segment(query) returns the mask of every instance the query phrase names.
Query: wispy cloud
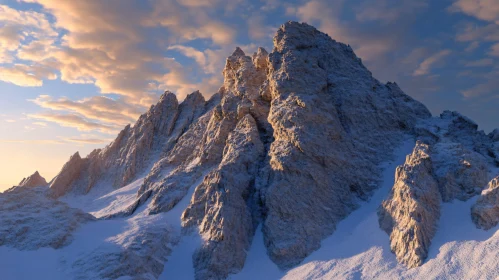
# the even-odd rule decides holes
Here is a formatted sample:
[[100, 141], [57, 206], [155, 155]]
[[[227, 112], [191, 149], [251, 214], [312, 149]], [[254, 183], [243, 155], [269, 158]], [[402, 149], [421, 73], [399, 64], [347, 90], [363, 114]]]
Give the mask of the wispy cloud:
[[481, 67], [493, 65], [494, 63], [493, 59], [488, 58], [484, 58], [484, 59], [477, 60], [475, 61], [471, 61], [466, 63], [465, 66], [470, 67]]
[[435, 64], [440, 61], [451, 53], [451, 51], [449, 50], [442, 50], [423, 60], [420, 64], [418, 68], [413, 72], [413, 76], [417, 76], [428, 75]]
[[476, 17], [476, 18], [488, 21], [495, 22], [499, 25], [499, 2], [494, 0], [457, 0], [450, 8], [451, 11], [456, 12], [462, 12], [468, 15]]
[[50, 112], [44, 112], [46, 113], [32, 114], [28, 114], [29, 118], [51, 122], [54, 122], [62, 126], [75, 128], [81, 131], [98, 131], [109, 134], [114, 134], [118, 132], [121, 128], [121, 126], [103, 124], [101, 123], [93, 122], [80, 115], [68, 113], [69, 114], [62, 114]]

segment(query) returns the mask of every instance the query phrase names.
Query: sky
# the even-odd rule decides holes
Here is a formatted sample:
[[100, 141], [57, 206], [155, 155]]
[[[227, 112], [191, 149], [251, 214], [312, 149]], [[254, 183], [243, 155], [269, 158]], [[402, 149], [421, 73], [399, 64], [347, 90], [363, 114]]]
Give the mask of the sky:
[[271, 0], [203, 0], [0, 0], [0, 191], [14, 185], [37, 170], [49, 181], [53, 178], [72, 154], [78, 151], [84, 156], [94, 149], [107, 145], [127, 123], [132, 123], [155, 102], [166, 89], [175, 92], [180, 100], [193, 91], [199, 90], [208, 98], [222, 85], [222, 71], [226, 58], [238, 45], [250, 55], [261, 45], [271, 52], [273, 35], [279, 26], [289, 20], [306, 22], [329, 34], [333, 39], [349, 44], [377, 79], [383, 82], [396, 81], [407, 94], [421, 101], [436, 115], [447, 109], [458, 111], [474, 120], [487, 133], [499, 126], [499, 66], [499, 0], [301, 0], [293, 1]]

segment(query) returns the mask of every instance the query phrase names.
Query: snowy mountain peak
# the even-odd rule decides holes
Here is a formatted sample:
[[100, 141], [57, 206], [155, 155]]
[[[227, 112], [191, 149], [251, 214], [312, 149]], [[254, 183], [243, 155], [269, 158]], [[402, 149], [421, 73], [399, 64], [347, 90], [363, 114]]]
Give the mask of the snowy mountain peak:
[[[82, 158], [76, 152], [51, 182], [48, 196], [41, 188], [25, 202], [44, 211], [44, 223], [56, 226], [58, 220], [67, 221], [66, 211], [81, 217], [66, 230], [71, 234], [57, 234], [43, 242], [36, 242], [30, 233], [30, 249], [45, 247], [61, 248], [66, 278], [120, 278], [155, 279], [159, 278], [198, 279], [350, 278], [444, 278], [453, 272], [457, 278], [492, 278], [498, 270], [497, 249], [498, 239], [475, 228], [494, 228], [499, 222], [498, 180], [499, 152], [498, 131], [487, 135], [472, 121], [456, 112], [447, 111], [434, 118], [425, 106], [404, 93], [396, 83], [382, 83], [375, 79], [349, 46], [338, 42], [306, 23], [287, 22], [278, 29], [271, 54], [261, 47], [249, 57], [239, 47], [226, 59], [220, 90], [207, 100], [196, 90], [180, 103], [174, 93], [167, 91], [131, 126], [127, 126], [111, 144]], [[19, 231], [21, 227], [5, 218], [4, 230], [0, 229], [0, 241], [5, 240], [15, 248], [24, 248], [23, 239], [14, 234], [2, 240], [2, 233]], [[492, 269], [472, 269], [468, 254], [474, 247], [493, 264]], [[469, 242], [458, 235], [457, 228], [491, 238]], [[8, 202], [6, 209], [28, 190], [16, 190], [0, 197]], [[96, 221], [73, 208], [79, 208], [96, 216]], [[56, 208], [47, 210], [47, 206], [55, 201]], [[467, 269], [456, 270], [454, 262]]]

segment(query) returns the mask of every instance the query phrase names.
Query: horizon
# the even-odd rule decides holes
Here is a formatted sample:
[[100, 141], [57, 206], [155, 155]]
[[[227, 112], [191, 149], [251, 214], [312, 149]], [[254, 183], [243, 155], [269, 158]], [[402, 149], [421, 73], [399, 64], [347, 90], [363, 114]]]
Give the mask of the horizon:
[[405, 92], [428, 107], [434, 116], [445, 110], [457, 111], [473, 120], [487, 133], [499, 126], [496, 107], [499, 103], [499, 97], [495, 91], [499, 83], [499, 69], [496, 64], [499, 53], [499, 3], [483, 1], [476, 8], [471, 0], [442, 1], [438, 3], [384, 0], [370, 1], [295, 1], [291, 3], [275, 0], [260, 1], [257, 6], [249, 0], [227, 4], [223, 1], [196, 2], [191, 0], [165, 1], [89, 1], [74, 3], [45, 0], [0, 1], [0, 46], [0, 93], [4, 94], [0, 101], [1, 128], [0, 151], [7, 160], [1, 162], [0, 192], [15, 185], [37, 170], [48, 182], [54, 177], [71, 155], [78, 151], [83, 157], [96, 148], [103, 148], [113, 140], [121, 129], [136, 119], [158, 100], [160, 94], [167, 90], [174, 92], [180, 100], [197, 89], [207, 98], [217, 91], [223, 81], [222, 70], [226, 59], [238, 45], [248, 54], [254, 53], [260, 45], [270, 52], [274, 33], [281, 24], [290, 20], [309, 23], [336, 40], [350, 45], [373, 75], [382, 82], [393, 81]]

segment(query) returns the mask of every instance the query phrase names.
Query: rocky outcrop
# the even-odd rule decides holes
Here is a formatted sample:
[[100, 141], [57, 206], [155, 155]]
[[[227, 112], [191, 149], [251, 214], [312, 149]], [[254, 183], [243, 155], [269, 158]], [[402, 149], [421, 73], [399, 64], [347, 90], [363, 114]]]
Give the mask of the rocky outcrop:
[[47, 195], [47, 189], [44, 185], [43, 187], [15, 187], [0, 194], [0, 246], [7, 246], [16, 248], [22, 250], [35, 250], [44, 247], [49, 247], [57, 249], [70, 244], [72, 240], [72, 234], [81, 224], [96, 220], [93, 216], [77, 209], [71, 208], [66, 204], [52, 198]]
[[[472, 121], [456, 112], [444, 111], [439, 118], [424, 119], [415, 127], [416, 135], [420, 140], [406, 163], [397, 169], [397, 179], [401, 176], [400, 172], [405, 170], [406, 174], [396, 181], [389, 198], [383, 202], [379, 212], [380, 227], [390, 234], [391, 248], [396, 255], [398, 260], [409, 267], [414, 267], [422, 265], [427, 255], [428, 250], [437, 225], [440, 202], [450, 202], [455, 199], [465, 201], [479, 194], [488, 182], [488, 173], [490, 165], [495, 161], [494, 157], [490, 152], [492, 145], [491, 138], [482, 131], [477, 130], [478, 126]], [[415, 163], [407, 162], [414, 159], [416, 150], [425, 150], [420, 156], [426, 160], [423, 168], [406, 169]], [[413, 190], [426, 190], [426, 195], [422, 196]], [[404, 190], [409, 195], [416, 195], [409, 199], [404, 196]], [[433, 191], [436, 183], [438, 194]], [[419, 212], [424, 211], [424, 216]]]
[[289, 22], [279, 29], [274, 40], [274, 50], [270, 55], [269, 83], [272, 101], [268, 120], [273, 128], [274, 140], [270, 148], [270, 173], [268, 187], [264, 194], [264, 202], [267, 210], [263, 230], [270, 257], [283, 269], [298, 263], [311, 252], [319, 248], [321, 240], [333, 232], [337, 223], [358, 206], [358, 200], [366, 200], [377, 186], [379, 170], [378, 163], [389, 158], [394, 147], [404, 133], [409, 132], [420, 118], [427, 118], [432, 116], [424, 106], [403, 93], [395, 83], [382, 84], [373, 77], [349, 46], [337, 42], [307, 24]]
[[64, 180], [51, 183], [55, 196], [60, 196], [70, 192], [86, 194], [96, 185], [100, 183], [111, 185], [118, 189], [134, 180], [139, 173], [143, 172], [170, 150], [179, 138], [196, 119], [204, 112], [205, 102], [203, 96], [197, 91], [190, 95], [179, 105], [175, 94], [167, 91], [160, 98], [159, 102], [151, 107], [145, 114], [141, 115], [133, 127], [129, 125], [123, 129], [112, 143], [103, 149], [95, 150], [85, 158], [68, 162], [58, 176], [62, 175], [63, 171], [69, 172], [71, 176], [64, 176]]
[[488, 181], [488, 168], [486, 158], [480, 154], [467, 149], [461, 143], [450, 143], [444, 142], [435, 144], [433, 149], [432, 158], [435, 168], [435, 175], [439, 183], [441, 195], [444, 202], [448, 202], [456, 199], [464, 201], [480, 193]]
[[200, 233], [207, 237], [204, 245], [194, 255], [194, 265], [196, 269], [196, 279], [225, 279], [229, 273], [237, 272], [243, 267], [249, 247], [257, 225], [251, 206], [253, 196], [255, 192], [254, 183], [259, 161], [263, 160], [264, 146], [260, 139], [256, 123], [252, 116], [247, 113], [238, 123], [235, 129], [229, 136], [222, 160], [219, 166], [208, 175], [193, 195], [190, 206], [184, 212], [182, 218], [184, 227], [199, 225]]
[[490, 229], [496, 226], [499, 222], [499, 175], [489, 182], [488, 186], [481, 195], [473, 206], [471, 212], [472, 219], [476, 226], [479, 228], [486, 230]]
[[[107, 244], [103, 244], [87, 254], [81, 255], [72, 265], [75, 275], [75, 279], [121, 279], [122, 277], [128, 279], [158, 279], [162, 271], [168, 256], [171, 254], [173, 246], [178, 243], [178, 238], [167, 224], [163, 223], [143, 223], [135, 221], [135, 226], [118, 235], [108, 238]], [[115, 246], [108, 245], [113, 243]]]
[[[226, 60], [223, 86], [206, 102], [200, 92], [191, 93], [181, 104], [170, 91], [161, 96], [159, 103], [142, 115], [134, 126], [127, 126], [110, 145], [83, 158], [75, 154], [51, 183], [51, 191], [57, 198], [70, 192], [85, 194], [98, 185], [111, 185], [118, 188], [145, 174], [144, 181], [132, 202], [103, 218], [126, 217], [136, 213], [160, 216], [174, 208], [190, 192], [194, 193], [181, 218], [184, 234], [198, 230], [204, 240], [193, 257], [197, 279], [223, 279], [242, 268], [257, 225], [261, 222], [265, 245], [271, 259], [282, 269], [290, 268], [300, 262], [320, 246], [322, 240], [334, 232], [338, 223], [369, 198], [379, 185], [382, 163], [391, 159], [394, 148], [408, 135], [420, 140], [404, 165], [398, 168], [396, 181], [389, 198], [383, 204], [379, 211], [381, 227], [390, 234], [391, 247], [400, 262], [410, 267], [421, 265], [426, 257], [439, 217], [441, 201], [466, 200], [480, 192], [487, 182], [488, 166], [499, 163], [499, 152], [496, 132], [487, 135], [471, 120], [455, 112], [446, 111], [438, 118], [432, 118], [427, 108], [404, 93], [396, 83], [379, 83], [349, 46], [335, 41], [327, 35], [304, 23], [288, 22], [279, 28], [274, 39], [274, 49], [270, 54], [262, 48], [249, 57], [239, 47]], [[158, 277], [159, 262], [143, 263], [144, 255], [155, 254], [151, 248], [139, 254], [125, 246], [124, 250], [111, 253], [102, 252], [113, 267], [96, 266], [95, 278], [127, 276], [138, 277]], [[159, 230], [165, 235], [164, 244], [171, 241], [169, 230]], [[98, 262], [100, 253], [96, 252], [86, 257]], [[81, 271], [93, 269], [81, 263]], [[146, 267], [143, 271], [127, 261]]]
[[398, 167], [396, 171], [395, 183], [387, 200], [384, 200], [378, 212], [379, 217], [380, 227], [390, 235], [390, 245], [391, 249], [396, 255], [398, 261], [410, 268], [420, 266], [427, 257], [432, 238], [435, 234], [440, 214], [440, 201], [441, 199], [438, 184], [433, 175], [432, 161], [430, 157], [430, 149], [428, 145], [418, 142], [415, 147], [411, 155], [408, 156], [404, 165]]
[[38, 171], [36, 171], [36, 172], [28, 177], [24, 178], [23, 179], [18, 185], [18, 186], [25, 187], [34, 187], [45, 186], [48, 184], [45, 179], [40, 175]]
[[57, 176], [51, 181], [50, 186], [51, 191], [53, 196], [57, 197], [61, 196], [66, 193], [71, 189], [71, 185], [80, 175], [84, 165], [86, 164], [86, 161], [81, 158], [78, 152], [71, 156], [69, 161], [65, 164]]

